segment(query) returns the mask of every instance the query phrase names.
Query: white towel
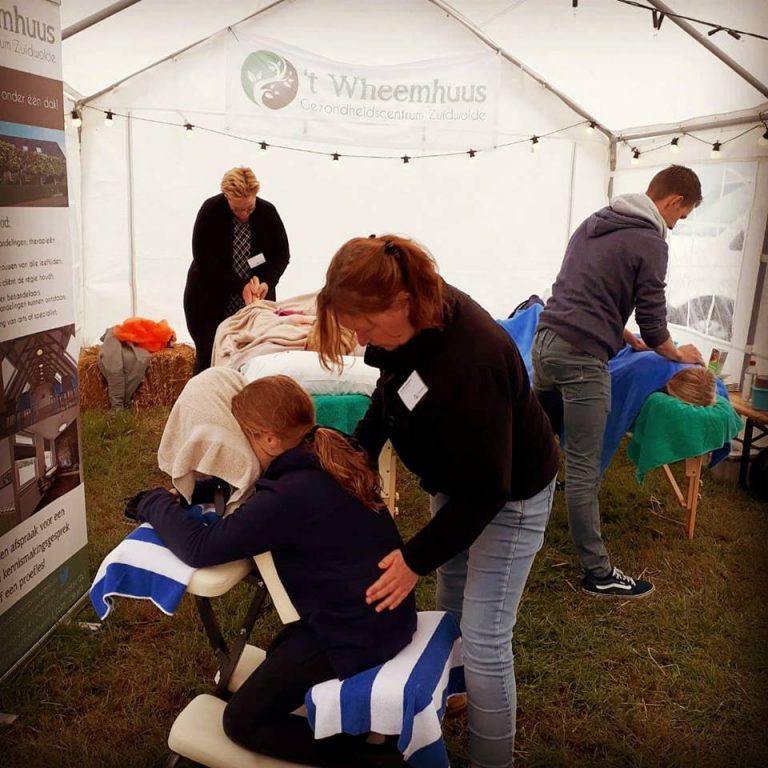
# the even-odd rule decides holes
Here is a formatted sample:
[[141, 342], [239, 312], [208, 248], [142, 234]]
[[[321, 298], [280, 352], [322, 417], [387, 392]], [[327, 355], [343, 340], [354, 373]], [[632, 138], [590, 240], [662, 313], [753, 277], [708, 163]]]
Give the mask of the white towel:
[[305, 702], [309, 721], [318, 740], [339, 733], [359, 734], [371, 732], [387, 735], [399, 734], [398, 748], [413, 768], [447, 768], [449, 764], [441, 727], [447, 696], [465, 691], [461, 651], [460, 633], [454, 618], [442, 611], [418, 613], [417, 629], [410, 644], [388, 662], [343, 680], [330, 680], [314, 686], [307, 694]]
[[171, 411], [163, 433], [158, 451], [158, 467], [170, 476], [174, 485], [189, 502], [197, 479], [203, 476], [216, 476], [231, 485], [232, 492], [226, 511], [232, 512], [252, 491], [260, 470], [257, 460], [243, 432], [231, 412], [232, 397], [246, 386], [247, 381], [239, 372], [225, 368], [210, 368], [191, 378], [182, 391]]
[[165, 613], [169, 615], [174, 612], [185, 592], [195, 569], [185, 564], [168, 549], [151, 526], [145, 523], [134, 530], [113, 550], [105, 558], [98, 570], [90, 591], [90, 599], [99, 618], [103, 621], [113, 608], [113, 598], [117, 596], [149, 600]]

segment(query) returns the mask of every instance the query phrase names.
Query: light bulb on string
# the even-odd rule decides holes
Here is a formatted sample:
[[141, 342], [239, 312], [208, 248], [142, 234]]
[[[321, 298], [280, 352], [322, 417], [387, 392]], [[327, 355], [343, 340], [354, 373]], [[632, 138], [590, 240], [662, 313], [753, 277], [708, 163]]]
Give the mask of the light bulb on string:
[[632, 153], [631, 163], [632, 165], [636, 165], [639, 163], [641, 154], [638, 148], [633, 148]]
[[338, 162], [340, 159], [340, 155], [338, 152], [334, 152], [331, 156], [331, 157], [333, 161]]
[[194, 133], [194, 127], [191, 123], [187, 123], [184, 125], [186, 137], [187, 136], [189, 138], [193, 137]]
[[721, 156], [721, 146], [722, 146], [721, 142], [717, 141], [712, 145], [712, 149], [710, 155], [711, 159], [719, 159]]
[[586, 126], [585, 129], [585, 133], [589, 135], [594, 133], [596, 127], [596, 123], [593, 121], [589, 121]]
[[675, 137], [671, 140], [669, 149], [670, 153], [675, 154], [679, 152], [679, 137]]
[[535, 135], [531, 138], [531, 151], [532, 153], [536, 151], [537, 146], [539, 142], [539, 137]]
[[477, 154], [476, 150], [472, 149], [469, 149], [467, 153], [470, 159], [473, 159], [476, 155]]
[[269, 146], [267, 142], [265, 141], [261, 141], [259, 144], [261, 150], [266, 150], [268, 147]]
[[110, 110], [107, 110], [105, 114], [104, 125], [110, 128], [113, 124], [114, 113]]
[[409, 165], [410, 161], [411, 158], [406, 154], [401, 157], [402, 162], [404, 166], [405, 166]]
[[71, 113], [72, 125], [77, 128], [78, 128], [82, 125], [82, 121], [81, 116], [77, 108], [73, 108]]

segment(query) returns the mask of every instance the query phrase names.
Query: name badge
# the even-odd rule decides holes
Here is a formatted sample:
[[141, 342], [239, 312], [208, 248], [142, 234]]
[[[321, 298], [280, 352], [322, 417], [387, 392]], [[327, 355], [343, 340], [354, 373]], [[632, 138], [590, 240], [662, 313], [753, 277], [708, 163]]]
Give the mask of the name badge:
[[406, 407], [411, 411], [420, 401], [428, 391], [428, 388], [419, 375], [417, 371], [413, 372], [398, 390], [398, 394]]
[[255, 268], [266, 262], [266, 259], [263, 253], [259, 253], [248, 259], [248, 264], [251, 269]]

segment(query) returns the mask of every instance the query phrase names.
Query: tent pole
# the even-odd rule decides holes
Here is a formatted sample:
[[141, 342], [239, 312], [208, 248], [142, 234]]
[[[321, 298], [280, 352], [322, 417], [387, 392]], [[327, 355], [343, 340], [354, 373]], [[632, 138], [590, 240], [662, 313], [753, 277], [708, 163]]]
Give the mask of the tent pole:
[[576, 141], [571, 142], [572, 147], [570, 168], [569, 191], [569, 204], [566, 228], [566, 236], [565, 241], [566, 245], [570, 239], [572, 225], [573, 213], [574, 190], [575, 182], [576, 150], [577, 152]]
[[460, 14], [447, 3], [442, 0], [427, 0], [432, 4], [439, 8], [469, 31], [476, 37], [508, 61], [517, 67], [564, 103], [569, 108], [587, 121], [595, 123], [596, 130], [602, 132], [607, 138], [611, 139], [613, 134], [591, 115], [548, 82], [528, 68], [525, 64], [511, 56], [508, 52], [499, 46], [476, 25]]
[[761, 306], [762, 295], [768, 270], [768, 220], [767, 218], [764, 235], [763, 244], [760, 257], [760, 263], [755, 285], [755, 289], [750, 320], [747, 333], [745, 354], [743, 360], [741, 374], [739, 381], [742, 381], [751, 356], [756, 334]]
[[648, 0], [649, 4], [668, 16], [670, 23], [674, 23], [703, 46], [764, 96], [768, 97], [768, 87], [713, 43], [708, 37], [703, 35], [687, 21], [672, 15], [676, 12], [661, 0]]
[[614, 136], [611, 140], [609, 149], [610, 155], [609, 161], [610, 173], [607, 192], [609, 202], [613, 195], [614, 178], [617, 162], [617, 140]]
[[106, 19], [140, 1], [138, 0], [120, 0], [114, 3], [68, 27], [62, 31], [62, 41]]
[[129, 280], [131, 304], [131, 316], [137, 316], [136, 268], [135, 251], [134, 199], [134, 181], [132, 147], [132, 128], [131, 111], [127, 114], [126, 143], [127, 172], [128, 210], [129, 240]]
[[237, 22], [213, 33], [158, 60], [149, 65], [138, 70], [87, 97], [82, 99], [78, 104], [86, 104], [111, 91], [128, 80], [141, 74], [179, 56], [197, 46], [206, 42], [215, 36], [249, 20], [263, 13], [284, 2], [286, 0], [274, 0], [274, 1]]
[[646, 130], [640, 129], [626, 133], [619, 133], [618, 138], [625, 141], [631, 141], [662, 136], [687, 133], [695, 131], [702, 131], [744, 125], [751, 123], [759, 123], [764, 121], [767, 113], [763, 111], [745, 113], [737, 117], [721, 119], [709, 118], [699, 121], [689, 121], [677, 124], [669, 124]]

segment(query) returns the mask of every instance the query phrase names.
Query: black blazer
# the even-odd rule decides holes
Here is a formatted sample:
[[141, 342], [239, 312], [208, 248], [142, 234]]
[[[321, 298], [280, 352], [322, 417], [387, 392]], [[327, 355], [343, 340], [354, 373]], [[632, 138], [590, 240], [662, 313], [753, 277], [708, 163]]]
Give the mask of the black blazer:
[[[214, 307], [221, 313], [221, 320], [226, 316], [226, 306], [230, 295], [241, 291], [245, 282], [234, 270], [232, 265], [233, 229], [233, 214], [223, 194], [219, 194], [206, 200], [198, 212], [194, 226], [192, 241], [193, 260], [188, 273], [185, 295], [185, 303], [189, 300], [192, 305]], [[257, 198], [255, 208], [249, 218], [251, 230], [251, 256], [263, 253], [266, 262], [250, 270], [250, 275], [269, 285], [269, 291], [266, 298], [275, 300], [275, 287], [289, 263], [289, 247], [285, 228], [274, 205], [261, 198]]]

